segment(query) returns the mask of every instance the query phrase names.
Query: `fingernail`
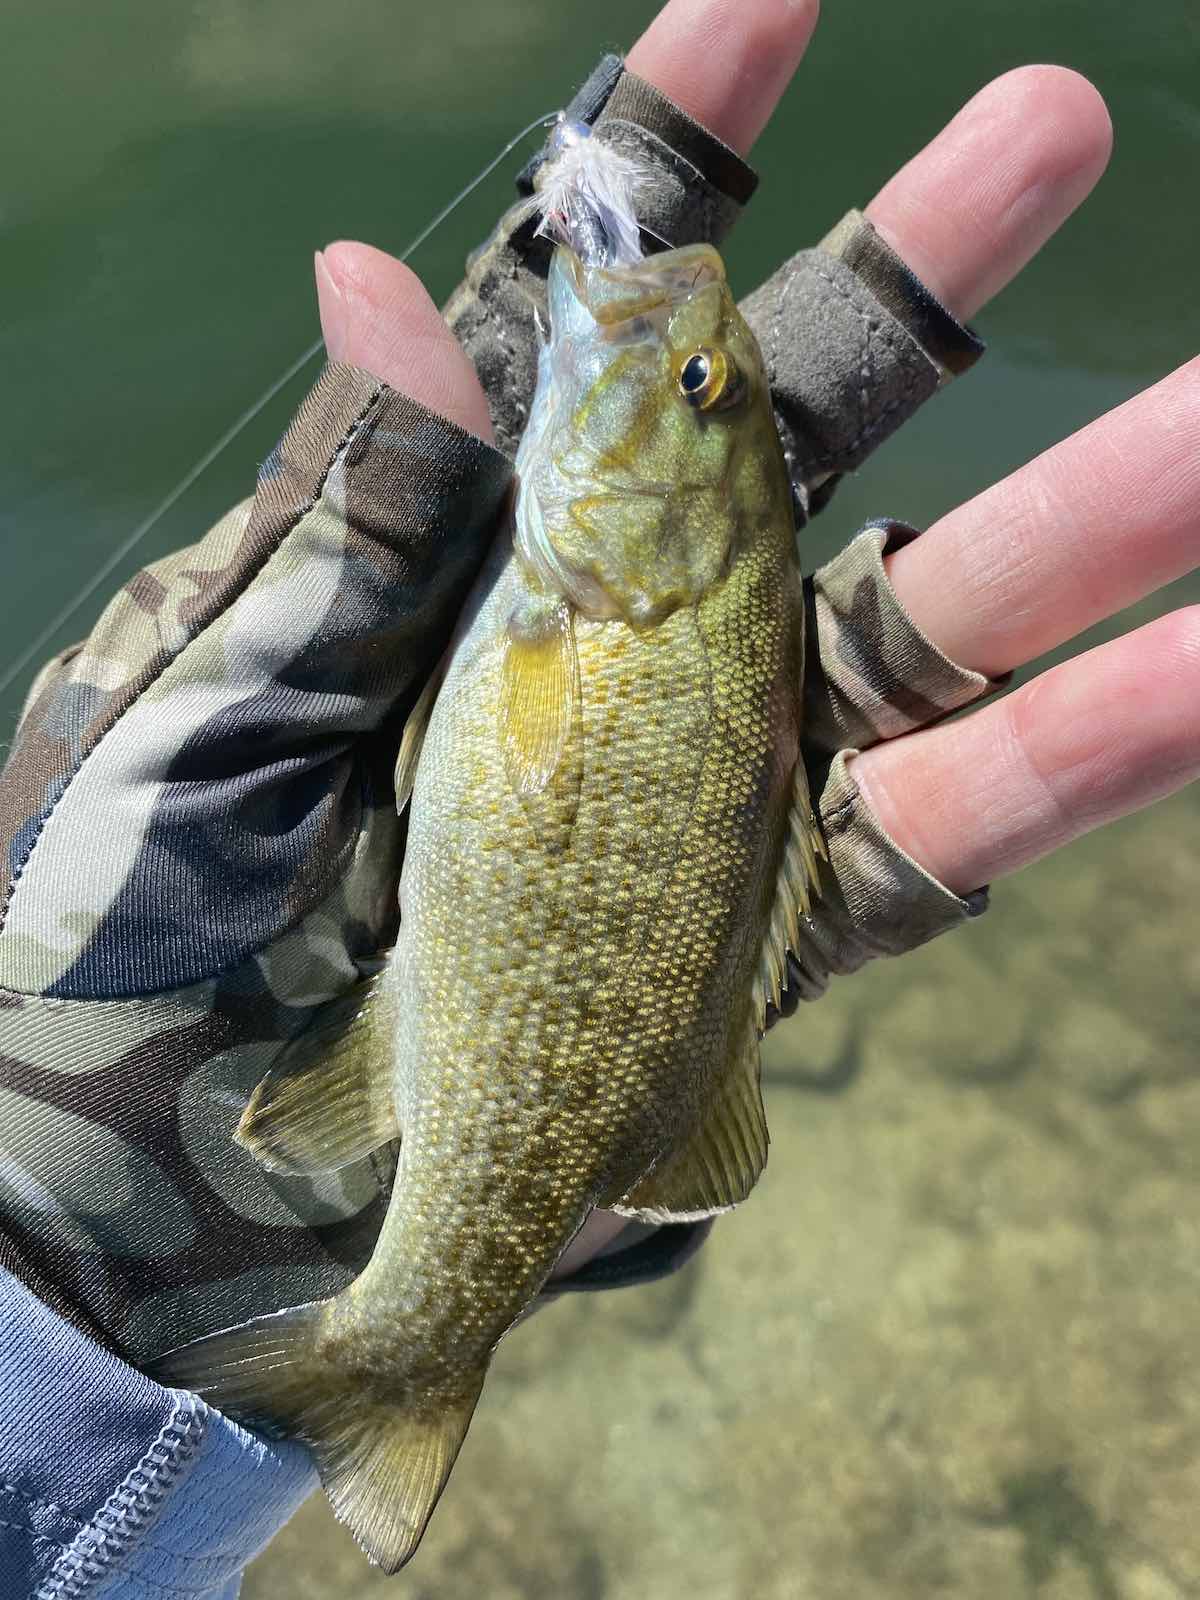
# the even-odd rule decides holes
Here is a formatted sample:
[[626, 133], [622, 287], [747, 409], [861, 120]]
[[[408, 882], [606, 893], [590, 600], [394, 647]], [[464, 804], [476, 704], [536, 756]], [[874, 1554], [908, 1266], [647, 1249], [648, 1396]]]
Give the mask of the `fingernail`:
[[332, 361], [346, 360], [347, 336], [347, 304], [339, 286], [326, 261], [323, 252], [319, 250], [314, 253], [314, 267], [320, 319], [328, 357]]

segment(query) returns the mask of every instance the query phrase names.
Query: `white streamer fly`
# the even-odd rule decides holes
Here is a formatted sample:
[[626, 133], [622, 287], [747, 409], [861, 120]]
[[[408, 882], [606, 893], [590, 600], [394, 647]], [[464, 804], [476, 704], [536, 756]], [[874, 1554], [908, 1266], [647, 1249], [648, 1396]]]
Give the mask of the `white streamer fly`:
[[527, 212], [541, 214], [537, 233], [569, 246], [586, 266], [610, 267], [633, 264], [643, 258], [635, 204], [647, 177], [640, 164], [594, 136], [589, 126], [560, 116], [550, 137], [551, 154], [539, 170], [534, 195], [527, 204]]

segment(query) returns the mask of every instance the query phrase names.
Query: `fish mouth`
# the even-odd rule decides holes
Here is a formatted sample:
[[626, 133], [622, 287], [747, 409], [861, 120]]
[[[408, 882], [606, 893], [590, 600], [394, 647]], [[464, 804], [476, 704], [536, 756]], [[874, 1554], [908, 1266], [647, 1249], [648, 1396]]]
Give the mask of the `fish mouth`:
[[581, 306], [585, 308], [599, 329], [610, 338], [627, 333], [632, 325], [644, 326], [648, 322], [657, 322], [711, 283], [725, 283], [725, 267], [717, 251], [708, 244], [695, 244], [673, 249], [629, 265], [611, 267], [587, 266], [567, 247], [559, 246], [564, 275]]

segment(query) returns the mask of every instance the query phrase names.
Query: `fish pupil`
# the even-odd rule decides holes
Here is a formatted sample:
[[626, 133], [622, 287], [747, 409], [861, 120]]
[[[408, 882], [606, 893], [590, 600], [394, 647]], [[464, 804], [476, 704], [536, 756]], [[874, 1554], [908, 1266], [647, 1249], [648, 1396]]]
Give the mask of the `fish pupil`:
[[701, 353], [696, 353], [689, 358], [682, 369], [679, 382], [682, 393], [686, 396], [692, 396], [702, 389], [709, 379], [710, 365], [707, 357]]

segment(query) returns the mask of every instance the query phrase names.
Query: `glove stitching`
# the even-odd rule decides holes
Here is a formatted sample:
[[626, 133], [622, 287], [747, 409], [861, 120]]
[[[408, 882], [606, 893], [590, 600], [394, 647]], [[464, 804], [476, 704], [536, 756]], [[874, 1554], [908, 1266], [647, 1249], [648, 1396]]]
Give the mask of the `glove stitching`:
[[846, 816], [854, 807], [859, 797], [857, 793], [849, 795], [828, 812], [822, 810], [821, 814], [822, 822], [830, 826], [840, 826]]
[[[871, 439], [882, 430], [891, 416], [909, 400], [917, 382], [917, 372], [909, 370], [902, 393], [884, 407], [870, 424], [861, 424], [857, 435], [837, 451], [830, 451], [809, 461], [808, 470], [824, 469], [834, 466], [845, 456], [870, 443]], [[864, 357], [869, 351], [871, 332], [879, 333], [891, 354], [897, 350], [896, 331], [880, 322], [873, 323], [868, 312], [851, 291], [838, 282], [834, 276], [817, 261], [811, 261], [812, 271], [840, 298], [848, 304], [864, 329]], [[785, 290], [786, 294], [800, 275], [798, 271], [789, 275]], [[860, 412], [865, 415], [866, 405], [865, 395], [860, 391]], [[862, 372], [864, 386], [869, 372], [864, 365]], [[777, 349], [776, 331], [773, 327], [772, 344]]]
[[787, 299], [799, 276], [799, 271], [789, 274], [784, 283], [776, 301], [775, 313], [772, 319], [770, 340], [771, 354], [769, 369], [769, 388], [774, 392], [778, 377], [779, 354], [782, 342], [780, 336], [780, 332]]
[[[861, 439], [867, 426], [869, 399], [869, 384], [871, 372], [870, 351], [872, 330], [869, 315], [861, 305], [852, 301], [854, 309], [859, 319], [862, 340], [860, 349], [859, 366], [860, 385], [859, 396], [859, 430], [857, 438]], [[852, 442], [848, 449], [852, 452], [856, 445]]]
[[772, 397], [774, 418], [781, 442], [789, 480], [795, 487], [798, 477], [795, 431], [781, 409], [774, 401], [778, 378], [779, 354], [781, 343], [779, 334], [782, 322], [784, 302], [798, 274], [793, 272], [788, 278], [777, 297], [769, 335], [768, 390]]
[[[16, 888], [35, 851], [38, 842], [61, 800], [91, 757], [126, 714], [150, 688], [216, 620], [215, 616], [209, 618], [171, 654], [162, 659], [121, 708], [82, 757], [38, 822], [23, 856], [12, 870], [0, 910], [0, 933], [3, 932]], [[237, 601], [275, 555], [298, 525], [315, 507], [335, 462], [344, 451], [388, 386], [381, 383], [356, 416], [332, 453], [310, 499], [304, 502], [272, 547], [264, 551], [220, 614], [224, 615]]]

